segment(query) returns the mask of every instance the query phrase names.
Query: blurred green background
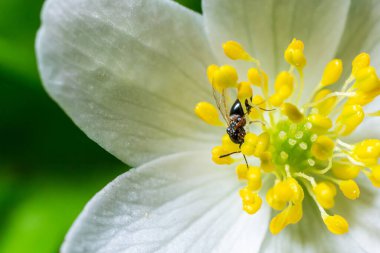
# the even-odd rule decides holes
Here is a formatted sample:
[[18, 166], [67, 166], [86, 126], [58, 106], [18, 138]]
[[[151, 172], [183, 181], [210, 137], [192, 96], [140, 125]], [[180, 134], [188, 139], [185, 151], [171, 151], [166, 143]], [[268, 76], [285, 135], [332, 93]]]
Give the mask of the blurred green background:
[[[67, 231], [86, 203], [93, 195], [118, 175], [126, 171], [128, 167], [109, 154], [85, 136], [47, 95], [42, 86], [38, 74], [34, 50], [34, 38], [40, 23], [39, 15], [44, 0], [0, 0], [0, 162], [0, 253], [46, 253], [59, 252], [59, 248]], [[201, 8], [200, 0], [177, 0], [182, 4], [199, 12]]]

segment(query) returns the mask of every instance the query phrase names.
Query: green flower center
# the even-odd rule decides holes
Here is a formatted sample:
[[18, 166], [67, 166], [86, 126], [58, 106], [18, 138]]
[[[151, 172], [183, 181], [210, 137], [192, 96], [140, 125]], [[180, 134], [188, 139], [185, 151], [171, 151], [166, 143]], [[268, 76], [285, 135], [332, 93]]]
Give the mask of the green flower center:
[[312, 124], [305, 120], [297, 124], [287, 120], [283, 120], [278, 122], [275, 127], [271, 128], [269, 132], [271, 141], [270, 150], [272, 153], [273, 162], [277, 171], [282, 175], [286, 175], [286, 169], [289, 168], [290, 172], [301, 172], [312, 167], [316, 166], [316, 161], [311, 152], [312, 143], [315, 142], [317, 138], [317, 134], [312, 131]]

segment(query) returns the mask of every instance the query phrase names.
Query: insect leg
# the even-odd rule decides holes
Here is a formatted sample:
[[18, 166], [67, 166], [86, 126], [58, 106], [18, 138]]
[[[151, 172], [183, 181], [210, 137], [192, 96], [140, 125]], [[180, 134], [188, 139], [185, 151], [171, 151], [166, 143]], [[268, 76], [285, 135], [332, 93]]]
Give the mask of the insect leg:
[[240, 153], [242, 151], [238, 151], [230, 153], [223, 155], [219, 156], [219, 158], [223, 158], [231, 155], [234, 154]]
[[249, 166], [245, 155], [243, 153], [243, 155], [247, 168], [249, 168]]

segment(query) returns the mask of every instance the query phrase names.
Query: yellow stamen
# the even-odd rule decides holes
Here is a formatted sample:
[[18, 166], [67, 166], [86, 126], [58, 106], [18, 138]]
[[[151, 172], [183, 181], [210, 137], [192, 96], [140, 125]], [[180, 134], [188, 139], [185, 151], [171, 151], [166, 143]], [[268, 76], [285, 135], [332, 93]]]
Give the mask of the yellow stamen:
[[356, 182], [350, 179], [351, 180], [346, 180], [342, 181], [339, 183], [339, 187], [342, 192], [346, 198], [353, 200], [357, 199], [360, 195], [360, 190]]
[[317, 184], [317, 186], [313, 189], [317, 199], [318, 203], [324, 208], [329, 209], [333, 207], [334, 207], [335, 201], [334, 199], [336, 195], [336, 186], [329, 182], [322, 182]]
[[237, 175], [239, 180], [247, 179], [247, 176], [248, 168], [246, 164], [239, 164], [236, 168], [236, 173]]
[[354, 155], [359, 159], [376, 159], [380, 158], [380, 140], [376, 139], [367, 139], [355, 145], [353, 151]]
[[339, 116], [336, 121], [337, 127], [337, 131], [340, 135], [345, 136], [349, 135], [350, 134], [360, 125], [363, 120], [365, 115], [363, 110], [361, 106], [359, 105], [345, 105], [342, 112]]
[[226, 135], [223, 135], [222, 140], [222, 145], [228, 152], [229, 153], [238, 152], [240, 150], [239, 145], [231, 141], [230, 136], [229, 138], [228, 134], [224, 134]]
[[271, 233], [275, 235], [282, 231], [284, 228], [290, 224], [294, 224], [298, 222], [302, 217], [303, 213], [301, 204], [297, 204], [293, 205], [290, 205], [280, 213], [273, 218], [270, 223], [270, 229]]
[[244, 50], [244, 48], [238, 42], [234, 41], [229, 41], [223, 44], [223, 46], [224, 52], [226, 56], [233, 60], [249, 60], [253, 58]]
[[261, 168], [266, 172], [270, 172], [274, 170], [275, 168], [275, 167], [272, 161], [272, 154], [270, 152], [266, 151], [265, 153], [264, 151], [260, 157], [261, 163]]
[[338, 81], [342, 73], [343, 69], [343, 64], [341, 60], [339, 59], [334, 59], [327, 64], [324, 71], [321, 82], [321, 87], [325, 87], [330, 85], [333, 84]]
[[251, 98], [253, 96], [253, 92], [251, 86], [252, 85], [248, 82], [241, 82], [240, 84], [239, 82], [237, 89], [238, 87], [238, 95], [237, 93], [238, 99], [242, 102], [243, 102], [247, 99]]
[[197, 104], [194, 110], [196, 115], [201, 119], [208, 124], [215, 126], [222, 126], [224, 125], [222, 121], [220, 120], [218, 111], [217, 110], [213, 105], [207, 102], [201, 102]]
[[329, 159], [332, 155], [335, 145], [334, 141], [330, 138], [327, 136], [322, 136], [324, 135], [320, 136], [317, 139], [313, 144], [311, 150], [312, 154], [318, 159], [324, 161]]
[[262, 132], [258, 137], [255, 149], [254, 154], [256, 157], [260, 157], [268, 148], [270, 139], [269, 134], [266, 132]]
[[212, 152], [212, 160], [217, 164], [221, 165], [230, 164], [234, 163], [235, 160], [230, 156], [222, 157], [221, 159], [221, 155], [222, 156], [229, 153], [227, 149], [225, 147], [221, 146], [217, 146], [213, 148], [211, 154]]
[[337, 98], [335, 96], [327, 98], [328, 99], [323, 100], [326, 96], [330, 95], [332, 92], [332, 91], [328, 89], [325, 89], [321, 90], [316, 94], [314, 98], [314, 102], [319, 101], [324, 101], [315, 105], [316, 110], [317, 108], [319, 114], [327, 115], [331, 112], [334, 107]]
[[347, 233], [349, 229], [349, 225], [348, 223], [342, 216], [338, 215], [332, 215], [334, 216], [325, 215], [327, 216], [323, 217], [323, 220], [327, 227], [329, 231], [335, 234], [339, 234], [338, 235]]
[[239, 193], [243, 203], [243, 210], [247, 212], [249, 214], [253, 214], [257, 212], [260, 208], [262, 203], [262, 201], [258, 194], [257, 193], [253, 193], [250, 189], [246, 188], [242, 188]]
[[247, 186], [250, 190], [255, 191], [259, 190], [262, 184], [261, 176], [261, 172], [259, 167], [250, 166], [248, 171], [246, 177], [248, 181], [248, 185]]
[[283, 103], [281, 107], [281, 112], [285, 115], [293, 122], [297, 123], [302, 121], [304, 117], [302, 113], [299, 111], [297, 107], [292, 104], [288, 103]]
[[266, 195], [266, 200], [270, 207], [271, 207], [276, 210], [280, 210], [284, 209], [287, 203], [287, 202], [279, 198], [279, 196], [274, 194], [274, 188], [270, 188], [272, 189], [269, 189]]
[[359, 92], [370, 93], [379, 89], [380, 87], [380, 81], [376, 73], [376, 69], [373, 67], [366, 67], [357, 71], [356, 76], [356, 81], [353, 87], [358, 89]]
[[307, 117], [307, 120], [312, 123], [313, 127], [313, 131], [314, 130], [319, 133], [323, 133], [330, 129], [333, 125], [332, 121], [327, 117], [321, 114], [312, 114]]
[[370, 56], [366, 53], [360, 53], [360, 54], [356, 56], [352, 63], [352, 75], [354, 75], [356, 77], [358, 71], [369, 66], [370, 64]]
[[369, 175], [369, 178], [374, 186], [380, 188], [380, 166], [378, 165], [373, 167], [372, 166], [372, 171]]
[[227, 88], [236, 87], [237, 87], [238, 75], [236, 69], [231, 66], [228, 65], [224, 65], [217, 69], [213, 72], [213, 84], [217, 89], [218, 90], [222, 90]]
[[348, 164], [334, 163], [332, 167], [332, 172], [335, 177], [345, 180], [352, 179], [356, 178], [359, 174], [361, 169], [359, 166], [351, 164], [348, 160], [347, 163]]
[[258, 141], [258, 137], [256, 134], [252, 133], [247, 133], [244, 139], [244, 143], [242, 144], [241, 149], [242, 154], [249, 156], [253, 155], [255, 151], [256, 146]]
[[213, 84], [213, 79], [215, 71], [219, 69], [219, 66], [218, 66], [214, 64], [213, 64], [209, 66], [208, 65], [207, 72], [207, 76], [210, 83], [211, 84]]
[[306, 64], [306, 60], [305, 56], [303, 52], [304, 48], [304, 45], [302, 41], [295, 39], [293, 39], [286, 50], [284, 56], [285, 60], [291, 65], [295, 67], [300, 70], [303, 69]]

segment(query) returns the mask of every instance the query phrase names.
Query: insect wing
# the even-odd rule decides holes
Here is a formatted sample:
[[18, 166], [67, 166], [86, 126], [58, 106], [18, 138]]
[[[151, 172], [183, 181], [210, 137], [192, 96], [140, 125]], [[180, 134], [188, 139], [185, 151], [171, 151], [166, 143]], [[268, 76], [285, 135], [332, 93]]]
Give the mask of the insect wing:
[[222, 94], [216, 90], [214, 89], [216, 88], [212, 87], [213, 89], [213, 96], [218, 109], [228, 126], [229, 124], [229, 117], [227, 111], [225, 95], [225, 91], [223, 89]]

